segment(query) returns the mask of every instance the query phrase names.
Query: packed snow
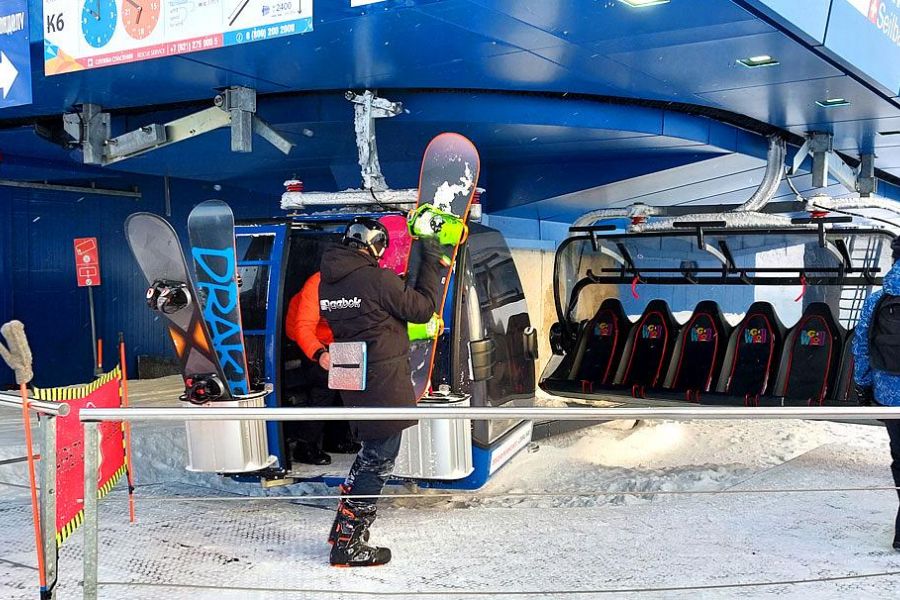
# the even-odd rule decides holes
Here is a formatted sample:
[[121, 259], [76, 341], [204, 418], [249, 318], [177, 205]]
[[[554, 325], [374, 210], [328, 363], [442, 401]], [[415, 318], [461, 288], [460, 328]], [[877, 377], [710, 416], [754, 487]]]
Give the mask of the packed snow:
[[[139, 425], [134, 430], [138, 523], [129, 526], [123, 485], [101, 503], [101, 598], [364, 598], [379, 597], [500, 598], [514, 592], [525, 598], [760, 598], [895, 598], [900, 576], [900, 554], [889, 549], [898, 499], [892, 490], [858, 491], [847, 489], [891, 486], [885, 431], [878, 426], [796, 421], [609, 422], [532, 444], [479, 491], [454, 494], [438, 491], [393, 487], [388, 492], [405, 496], [383, 502], [372, 540], [393, 548], [395, 559], [378, 569], [335, 569], [328, 567], [324, 535], [332, 518], [334, 501], [295, 499], [304, 494], [334, 494], [334, 490], [310, 483], [269, 490], [184, 471], [183, 427], [171, 424]], [[23, 463], [0, 465], [0, 598], [35, 598], [36, 571]], [[81, 535], [77, 533], [60, 549], [60, 599], [80, 598]], [[0, 415], [0, 461], [23, 455], [21, 433], [15, 412]], [[840, 488], [845, 491], [771, 493], [797, 489]], [[292, 496], [289, 499], [242, 498], [251, 495]]]

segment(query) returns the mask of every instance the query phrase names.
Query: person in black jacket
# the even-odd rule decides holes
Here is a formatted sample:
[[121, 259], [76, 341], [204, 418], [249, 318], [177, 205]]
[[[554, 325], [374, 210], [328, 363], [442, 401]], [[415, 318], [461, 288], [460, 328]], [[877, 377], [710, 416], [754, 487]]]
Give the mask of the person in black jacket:
[[[346, 227], [342, 245], [328, 250], [321, 261], [320, 307], [333, 332], [335, 342], [365, 342], [367, 351], [366, 389], [361, 391], [341, 390], [343, 405], [353, 407], [414, 407], [417, 403], [411, 380], [407, 323], [426, 323], [439, 307], [442, 288], [440, 265], [442, 253], [438, 246], [423, 241], [424, 254], [414, 286], [409, 286], [393, 271], [379, 268], [378, 261], [390, 243], [385, 226], [373, 218], [357, 217]], [[399, 450], [402, 431], [417, 422], [413, 421], [363, 421], [350, 423], [362, 446], [342, 488], [343, 496], [328, 540], [333, 543], [330, 564], [338, 566], [369, 566], [387, 563], [391, 557], [390, 549], [367, 546], [368, 530], [376, 516], [376, 500], [352, 497], [379, 495], [392, 471]]]

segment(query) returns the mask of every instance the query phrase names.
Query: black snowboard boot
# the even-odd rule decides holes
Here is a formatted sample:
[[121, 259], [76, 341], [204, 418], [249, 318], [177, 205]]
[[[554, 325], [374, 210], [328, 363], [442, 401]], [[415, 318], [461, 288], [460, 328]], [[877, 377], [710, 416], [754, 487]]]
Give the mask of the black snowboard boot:
[[372, 504], [360, 505], [351, 500], [343, 502], [337, 521], [337, 537], [330, 554], [330, 564], [339, 567], [355, 567], [376, 566], [388, 563], [391, 558], [390, 549], [370, 546], [365, 542], [364, 537], [375, 518], [377, 508]]
[[[327, 541], [329, 545], [334, 545], [337, 540], [340, 529], [341, 512], [344, 507], [344, 500], [340, 499], [338, 505], [337, 513], [331, 527]], [[368, 542], [370, 535], [368, 528], [366, 528], [362, 535], [363, 542]]]
[[[331, 527], [327, 541], [329, 545], [334, 545], [337, 539], [340, 528], [340, 524], [341, 514], [344, 508], [345, 499], [341, 498], [338, 503], [336, 515]], [[345, 483], [339, 485], [340, 492], [345, 496], [349, 494], [351, 488]], [[366, 542], [369, 540], [369, 532], [367, 527], [363, 535], [363, 541]]]

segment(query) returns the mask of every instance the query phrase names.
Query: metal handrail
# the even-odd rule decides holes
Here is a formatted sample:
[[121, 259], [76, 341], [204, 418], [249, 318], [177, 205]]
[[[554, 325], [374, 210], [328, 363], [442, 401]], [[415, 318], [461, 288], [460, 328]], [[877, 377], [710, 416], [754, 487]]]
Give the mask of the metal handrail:
[[[70, 411], [70, 406], [66, 403], [47, 402], [33, 399], [29, 399], [28, 404], [31, 409], [39, 413], [64, 417], [68, 415]], [[0, 407], [16, 408], [21, 409], [23, 402], [21, 396], [0, 392]]]
[[594, 421], [621, 419], [660, 419], [681, 420], [704, 419], [780, 419], [847, 420], [900, 419], [900, 407], [697, 407], [675, 408], [607, 408], [585, 407], [553, 408], [428, 407], [414, 408], [252, 408], [222, 408], [209, 405], [198, 407], [172, 408], [84, 408], [78, 413], [84, 428], [84, 491], [83, 596], [84, 600], [96, 600], [98, 596], [98, 580], [99, 524], [96, 474], [100, 464], [99, 428], [102, 421], [193, 421], [238, 420], [260, 421], [413, 420], [456, 419], [491, 420], [550, 418], [559, 420]]
[[548, 419], [579, 421], [626, 419], [658, 419], [681, 420], [704, 419], [777, 419], [844, 420], [900, 419], [900, 407], [849, 407], [738, 407], [628, 408], [577, 407], [559, 408], [428, 407], [412, 408], [363, 408], [359, 407], [317, 408], [222, 408], [210, 406], [198, 408], [85, 408], [80, 411], [80, 420], [84, 422], [117, 421], [204, 421], [227, 420], [266, 421], [312, 421], [363, 420], [370, 421], [458, 419], [484, 420], [531, 419]]

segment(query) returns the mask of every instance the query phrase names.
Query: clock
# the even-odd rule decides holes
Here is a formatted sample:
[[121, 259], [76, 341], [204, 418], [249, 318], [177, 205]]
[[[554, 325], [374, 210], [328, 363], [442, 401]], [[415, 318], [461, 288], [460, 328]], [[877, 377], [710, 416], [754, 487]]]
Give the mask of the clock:
[[122, 0], [122, 19], [125, 30], [133, 39], [144, 39], [152, 33], [159, 22], [161, 7], [160, 8], [161, 0]]
[[95, 48], [101, 48], [110, 42], [116, 29], [118, 14], [115, 0], [84, 0], [82, 15], [82, 34], [89, 45]]

